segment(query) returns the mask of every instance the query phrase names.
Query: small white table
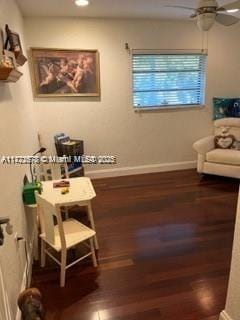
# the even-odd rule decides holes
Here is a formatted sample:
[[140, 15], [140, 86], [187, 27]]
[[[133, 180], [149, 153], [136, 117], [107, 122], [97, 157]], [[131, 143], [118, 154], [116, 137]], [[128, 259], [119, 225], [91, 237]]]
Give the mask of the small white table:
[[[96, 194], [92, 184], [90, 178], [86, 177], [81, 177], [77, 178], [70, 178], [65, 180], [70, 182], [69, 193], [61, 194], [62, 188], [53, 188], [53, 182], [58, 182], [61, 180], [57, 180], [43, 181], [42, 184], [43, 190], [41, 196], [47, 201], [53, 205], [59, 205], [67, 208], [75, 205], [82, 206], [86, 207], [87, 209], [88, 216], [92, 229], [95, 230], [95, 226], [92, 208], [91, 204], [91, 200], [96, 197]], [[98, 241], [95, 235], [94, 241], [96, 249], [99, 249]]]

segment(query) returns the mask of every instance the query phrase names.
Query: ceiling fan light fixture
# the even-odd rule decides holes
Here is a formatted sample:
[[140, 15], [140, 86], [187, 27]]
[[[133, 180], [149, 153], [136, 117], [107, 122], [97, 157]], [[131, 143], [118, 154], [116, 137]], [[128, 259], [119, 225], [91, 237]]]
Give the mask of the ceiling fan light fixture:
[[215, 21], [216, 13], [206, 13], [199, 15], [197, 18], [197, 24], [198, 28], [202, 31], [206, 31], [210, 30], [213, 25], [214, 25]]
[[77, 6], [83, 6], [81, 7], [88, 6], [89, 5], [89, 1], [87, 0], [76, 0], [75, 3]]
[[226, 10], [226, 12], [231, 13], [235, 13], [239, 11], [240, 9], [228, 9], [230, 10]]
[[198, 3], [198, 8], [211, 7], [213, 8], [218, 6], [218, 4], [216, 0], [199, 0]]

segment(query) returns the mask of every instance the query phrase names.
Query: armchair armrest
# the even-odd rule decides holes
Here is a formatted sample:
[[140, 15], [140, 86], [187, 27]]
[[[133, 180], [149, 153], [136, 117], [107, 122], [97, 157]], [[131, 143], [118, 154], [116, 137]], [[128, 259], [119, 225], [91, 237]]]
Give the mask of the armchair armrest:
[[214, 149], [215, 148], [214, 137], [215, 136], [210, 136], [203, 138], [199, 140], [193, 144], [193, 148], [200, 154], [204, 155], [208, 152]]

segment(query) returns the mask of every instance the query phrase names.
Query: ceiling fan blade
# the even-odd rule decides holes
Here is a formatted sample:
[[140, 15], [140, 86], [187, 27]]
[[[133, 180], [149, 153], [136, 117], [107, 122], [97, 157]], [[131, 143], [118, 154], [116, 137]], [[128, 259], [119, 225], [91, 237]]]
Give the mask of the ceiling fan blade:
[[171, 5], [173, 6], [169, 5], [165, 5], [164, 7], [171, 8], [183, 9], [187, 10], [196, 11], [196, 8], [194, 8], [183, 6], [177, 6]]
[[224, 5], [217, 9], [217, 11], [225, 11], [229, 10], [240, 9], [240, 0]]
[[230, 26], [239, 22], [240, 20], [240, 19], [234, 16], [229, 15], [225, 14], [217, 14], [215, 19], [216, 19], [217, 22], [225, 26]]

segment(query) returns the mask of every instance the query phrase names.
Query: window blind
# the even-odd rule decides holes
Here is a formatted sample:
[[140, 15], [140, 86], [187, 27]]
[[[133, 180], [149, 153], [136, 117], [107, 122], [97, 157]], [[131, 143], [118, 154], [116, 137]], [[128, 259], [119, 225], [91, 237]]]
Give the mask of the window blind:
[[206, 54], [141, 54], [133, 54], [132, 62], [133, 82], [133, 103], [135, 108], [164, 107], [171, 107], [195, 105], [200, 105], [204, 104], [205, 96], [206, 61]]

